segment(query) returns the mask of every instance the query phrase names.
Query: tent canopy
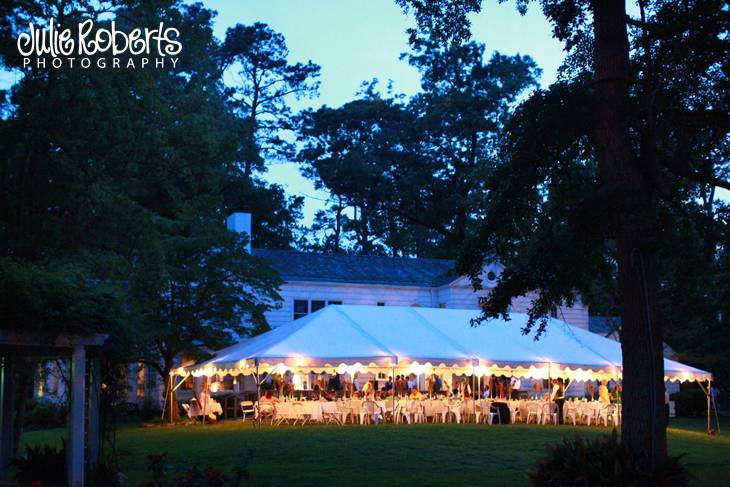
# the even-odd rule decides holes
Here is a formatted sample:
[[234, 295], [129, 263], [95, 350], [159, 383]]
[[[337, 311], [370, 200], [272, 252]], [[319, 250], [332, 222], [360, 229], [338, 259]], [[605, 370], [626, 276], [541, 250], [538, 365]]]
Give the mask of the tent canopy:
[[[385, 306], [331, 305], [305, 317], [266, 333], [240, 342], [218, 352], [211, 360], [176, 370], [177, 374], [209, 375], [218, 374], [250, 374], [256, 371], [301, 370], [351, 372], [375, 368], [394, 368], [420, 372], [433, 369], [445, 369], [481, 375], [501, 374], [540, 378], [563, 377], [579, 380], [620, 378], [621, 374], [621, 349], [619, 343], [551, 318], [545, 334], [537, 342], [532, 335], [524, 335], [521, 331], [527, 321], [526, 314], [512, 313], [509, 321], [493, 319], [477, 327], [470, 327], [470, 320], [479, 314], [478, 310], [445, 309]], [[712, 377], [709, 373], [665, 358], [665, 380], [706, 380]]]

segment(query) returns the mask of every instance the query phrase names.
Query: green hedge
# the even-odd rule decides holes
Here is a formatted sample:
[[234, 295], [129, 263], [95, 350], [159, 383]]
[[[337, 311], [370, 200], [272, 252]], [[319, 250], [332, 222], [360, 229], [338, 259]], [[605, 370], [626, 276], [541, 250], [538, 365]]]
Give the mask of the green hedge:
[[44, 400], [32, 399], [28, 401], [24, 418], [24, 425], [29, 428], [34, 429], [40, 429], [63, 426], [66, 424], [66, 413], [64, 405]]

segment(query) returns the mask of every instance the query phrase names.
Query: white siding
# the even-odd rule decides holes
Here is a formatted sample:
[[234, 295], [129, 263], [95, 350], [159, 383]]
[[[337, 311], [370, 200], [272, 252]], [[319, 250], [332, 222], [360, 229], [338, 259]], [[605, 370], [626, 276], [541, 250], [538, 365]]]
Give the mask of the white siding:
[[379, 302], [384, 302], [386, 306], [407, 306], [416, 305], [424, 307], [434, 307], [438, 306], [433, 296], [434, 292], [433, 288], [397, 286], [351, 284], [343, 283], [301, 282], [290, 282], [281, 285], [282, 306], [278, 309], [268, 312], [266, 316], [269, 325], [273, 328], [293, 320], [294, 300], [310, 300], [340, 301], [344, 304], [369, 305], [375, 306]]
[[[438, 288], [422, 287], [313, 282], [288, 282], [281, 286], [281, 294], [283, 301], [281, 307], [266, 314], [269, 325], [274, 328], [293, 320], [293, 308], [295, 300], [307, 300], [340, 301], [345, 304], [370, 305], [374, 306], [379, 302], [384, 302], [386, 306], [407, 306], [438, 307], [443, 304], [446, 308], [465, 309], [478, 309], [478, 298], [489, 293], [491, 289], [484, 289], [475, 293], [466, 279], [458, 279], [453, 283]], [[588, 329], [588, 309], [578, 301], [572, 308], [560, 306], [557, 317], [573, 325]], [[529, 307], [532, 296], [525, 296], [514, 299], [511, 309], [516, 312], [525, 312]]]

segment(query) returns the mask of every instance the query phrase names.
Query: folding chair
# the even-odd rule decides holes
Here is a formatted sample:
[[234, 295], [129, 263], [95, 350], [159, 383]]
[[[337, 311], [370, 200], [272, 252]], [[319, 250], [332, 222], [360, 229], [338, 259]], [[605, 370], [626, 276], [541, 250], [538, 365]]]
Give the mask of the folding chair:
[[256, 412], [253, 401], [241, 401], [240, 406], [242, 414], [242, 419], [245, 424], [246, 419], [246, 415], [249, 414], [252, 416], [252, 419], [255, 418]]

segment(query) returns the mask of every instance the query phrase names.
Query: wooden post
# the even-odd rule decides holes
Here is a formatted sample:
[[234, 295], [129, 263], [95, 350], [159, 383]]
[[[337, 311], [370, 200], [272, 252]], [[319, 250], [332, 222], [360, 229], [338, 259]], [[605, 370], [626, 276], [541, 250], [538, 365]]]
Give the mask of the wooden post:
[[71, 405], [69, 413], [67, 452], [67, 458], [68, 462], [67, 469], [69, 487], [84, 487], [84, 456], [85, 422], [84, 418], [85, 400], [85, 378], [86, 372], [85, 355], [85, 349], [83, 345], [75, 345], [73, 349], [71, 383]]
[[93, 468], [97, 463], [99, 457], [101, 437], [100, 426], [100, 401], [101, 379], [101, 362], [97, 354], [94, 354], [90, 361], [91, 370], [90, 379], [88, 423], [88, 445], [89, 465]]
[[15, 393], [13, 358], [9, 355], [5, 355], [2, 359], [2, 371], [0, 374], [0, 480], [7, 480], [9, 475], [9, 465], [12, 454], [14, 433], [13, 428], [14, 399]]

